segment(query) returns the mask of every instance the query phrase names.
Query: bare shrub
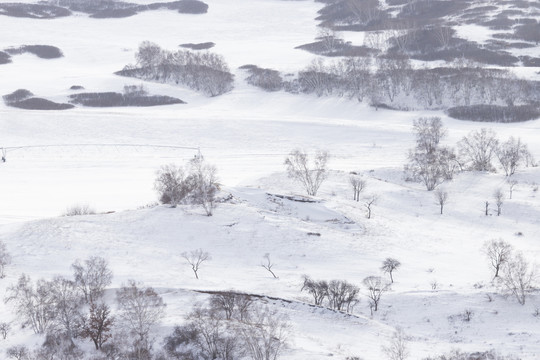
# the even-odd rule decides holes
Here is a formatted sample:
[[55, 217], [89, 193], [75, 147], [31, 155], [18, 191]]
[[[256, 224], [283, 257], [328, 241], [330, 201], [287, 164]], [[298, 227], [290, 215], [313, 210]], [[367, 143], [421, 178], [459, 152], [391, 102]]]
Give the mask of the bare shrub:
[[402, 328], [397, 328], [392, 337], [388, 345], [381, 347], [386, 356], [388, 360], [406, 360], [409, 355], [409, 351], [407, 345], [407, 341], [404, 333]]
[[12, 258], [8, 251], [4, 242], [0, 241], [0, 279], [4, 278], [5, 276], [5, 268], [6, 266], [11, 264], [12, 260]]
[[508, 262], [511, 258], [513, 247], [508, 243], [501, 239], [497, 240], [493, 240], [485, 242], [482, 248], [482, 252], [485, 254], [494, 270], [494, 274], [493, 279], [498, 278], [502, 266]]
[[95, 209], [90, 206], [90, 205], [86, 203], [81, 203], [83, 204], [75, 204], [67, 208], [65, 212], [64, 211], [64, 216], [73, 216], [88, 215], [92, 215], [96, 214], [96, 213]]
[[169, 165], [163, 165], [157, 172], [157, 176], [154, 183], [154, 189], [158, 192], [161, 202], [165, 204], [170, 204], [174, 207], [183, 202], [189, 195], [193, 189], [193, 183], [191, 180], [186, 174], [183, 168], [170, 163]]
[[393, 271], [397, 270], [401, 265], [401, 264], [397, 259], [393, 258], [386, 258], [383, 262], [381, 269], [384, 272], [389, 274], [391, 281], [392, 284], [393, 282]]
[[198, 271], [202, 263], [206, 261], [211, 260], [211, 257], [209, 253], [201, 249], [197, 249], [190, 252], [184, 252], [180, 255], [189, 263], [196, 277], [196, 279], [199, 279], [198, 275]]
[[264, 68], [260, 68], [256, 66], [250, 66], [246, 67], [241, 67], [247, 69], [249, 75], [246, 79], [247, 83], [254, 86], [258, 87], [266, 91], [280, 91], [283, 87], [283, 80], [279, 72], [275, 70], [271, 69]]
[[98, 256], [91, 256], [82, 263], [78, 259], [71, 265], [74, 272], [74, 278], [76, 286], [81, 290], [84, 295], [84, 299], [88, 303], [96, 302], [103, 294], [106, 287], [111, 284], [113, 275], [111, 270], [109, 269], [107, 260]]
[[24, 345], [19, 345], [15, 346], [12, 346], [6, 349], [6, 356], [11, 359], [20, 360], [30, 360], [30, 356], [31, 354], [28, 348]]
[[310, 165], [309, 157], [306, 153], [298, 149], [294, 149], [285, 160], [284, 164], [285, 164], [288, 176], [299, 182], [310, 196], [316, 196], [318, 190], [321, 185], [327, 176], [327, 165], [329, 154], [327, 151], [317, 151], [312, 163]]
[[470, 322], [471, 321], [473, 316], [474, 316], [474, 312], [470, 309], [466, 309], [461, 315], [463, 321], [468, 322]]
[[372, 206], [376, 204], [378, 200], [378, 196], [374, 194], [367, 196], [364, 203], [364, 207], [366, 208], [367, 212], [366, 217], [369, 219], [371, 219], [372, 215]]
[[382, 294], [388, 290], [390, 285], [384, 281], [381, 277], [375, 276], [369, 276], [363, 279], [363, 283], [365, 287], [366, 287], [368, 291], [366, 295], [370, 300], [370, 308], [372, 312], [377, 311]]

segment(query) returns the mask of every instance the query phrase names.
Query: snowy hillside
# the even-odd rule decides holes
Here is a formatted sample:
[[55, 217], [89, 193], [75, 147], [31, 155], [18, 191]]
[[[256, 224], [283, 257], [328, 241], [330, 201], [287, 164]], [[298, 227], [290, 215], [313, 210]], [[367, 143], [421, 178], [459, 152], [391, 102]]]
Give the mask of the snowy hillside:
[[[171, 96], [187, 103], [152, 107], [77, 107], [67, 110], [24, 110], [0, 103], [0, 148], [5, 149], [6, 162], [0, 163], [0, 239], [13, 259], [0, 283], [2, 300], [22, 275], [50, 280], [57, 275], [72, 277], [72, 263], [95, 255], [107, 259], [114, 276], [103, 297], [117, 315], [115, 292], [132, 278], [156, 289], [167, 305], [164, 318], [154, 330], [156, 353], [175, 326], [184, 324], [195, 303], [209, 301], [209, 292], [232, 290], [253, 295], [256, 303], [263, 303], [289, 317], [288, 345], [279, 359], [385, 359], [396, 329], [402, 328], [411, 360], [435, 357], [456, 349], [469, 353], [494, 350], [503, 355], [532, 360], [540, 357], [539, 281], [523, 305], [491, 281], [494, 275], [482, 248], [486, 241], [503, 239], [533, 265], [540, 259], [540, 167], [520, 167], [512, 177], [516, 181], [510, 198], [508, 179], [500, 167], [496, 172], [462, 171], [440, 186], [450, 195], [442, 215], [433, 193], [421, 184], [405, 180], [404, 168], [409, 150], [416, 146], [412, 125], [417, 118], [439, 116], [449, 135], [441, 143], [454, 147], [465, 135], [482, 128], [492, 128], [502, 142], [511, 136], [521, 139], [535, 158], [540, 160], [540, 119], [519, 123], [480, 123], [451, 119], [441, 110], [392, 111], [332, 93], [327, 96], [264, 91], [246, 83], [247, 72], [238, 67], [249, 64], [278, 70], [282, 74], [295, 74], [322, 57], [295, 47], [313, 42], [320, 34], [318, 11], [324, 8], [323, 2], [270, 0], [206, 0], [207, 14], [183, 14], [162, 8], [123, 18], [96, 19], [80, 12], [50, 20], [0, 15], [1, 50], [35, 44], [55, 46], [64, 54], [61, 58], [42, 59], [29, 52], [10, 56], [13, 62], [0, 65], [0, 96], [22, 89], [57, 103], [67, 103], [74, 84], [89, 92], [121, 92], [125, 85], [144, 86], [150, 94]], [[164, 49], [177, 50], [180, 44], [214, 42], [212, 52], [224, 56], [234, 77], [234, 90], [213, 98], [182, 86], [113, 75], [127, 64], [134, 64], [136, 50], [142, 41], [152, 41]], [[221, 190], [213, 216], [209, 217], [196, 205], [157, 205], [158, 196], [153, 187], [157, 169], [164, 164], [189, 162], [200, 151], [208, 162], [216, 166]], [[304, 189], [285, 173], [284, 158], [296, 147], [313, 154], [320, 149], [329, 151], [329, 176], [312, 202], [291, 201], [287, 196], [304, 196]], [[359, 287], [359, 302], [350, 313], [313, 305], [312, 295], [301, 291], [305, 275], [316, 280], [344, 280]], [[0, 302], [0, 323], [12, 324], [6, 339], [0, 338], [0, 358], [7, 358], [6, 350], [17, 345], [40, 347], [45, 338], [22, 326], [11, 302]], [[371, 313], [364, 278], [375, 275], [390, 280], [380, 267], [389, 256], [402, 264], [393, 274], [395, 282], [382, 295], [378, 311]], [[201, 265], [198, 281], [181, 253], [201, 248], [213, 257]], [[493, 33], [464, 23], [455, 27], [459, 36], [472, 41], [489, 41]], [[361, 175], [368, 185], [356, 202], [349, 183], [350, 171]], [[98, 214], [62, 217], [68, 207], [88, 203]], [[340, 29], [339, 36], [362, 46], [364, 33]], [[508, 68], [538, 81], [540, 67]], [[501, 216], [497, 216], [493, 192], [500, 188], [504, 194]], [[76, 339], [76, 345], [96, 357], [90, 340]], [[538, 46], [517, 51], [515, 56], [538, 56]], [[262, 267], [269, 253], [277, 279]], [[366, 215], [366, 201], [375, 197], [370, 220]], [[414, 59], [413, 64], [419, 68], [426, 64]], [[486, 217], [485, 202], [491, 203]]]

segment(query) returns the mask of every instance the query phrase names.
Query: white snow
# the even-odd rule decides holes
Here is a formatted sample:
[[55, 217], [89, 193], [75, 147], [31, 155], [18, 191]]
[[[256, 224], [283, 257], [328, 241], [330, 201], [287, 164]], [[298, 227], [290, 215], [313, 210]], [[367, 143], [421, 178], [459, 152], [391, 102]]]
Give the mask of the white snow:
[[[410, 125], [418, 116], [441, 116], [450, 136], [444, 141], [451, 146], [472, 130], [491, 126], [502, 139], [519, 136], [540, 159], [540, 121], [512, 124], [480, 124], [449, 119], [439, 112], [397, 112], [374, 109], [348, 99], [262, 92], [245, 84], [238, 66], [250, 64], [291, 72], [305, 67], [315, 56], [293, 47], [313, 41], [317, 33], [316, 13], [322, 4], [309, 1], [247, 0], [207, 0], [211, 10], [206, 15], [183, 15], [168, 11], [149, 12], [125, 19], [91, 19], [83, 15], [43, 21], [1, 17], [0, 26], [4, 47], [43, 43], [61, 48], [64, 58], [46, 61], [29, 54], [14, 56], [12, 64], [0, 65], [0, 95], [24, 88], [52, 100], [65, 101], [71, 85], [81, 85], [90, 91], [120, 91], [124, 85], [142, 83], [111, 74], [134, 60], [134, 53], [140, 41], [149, 40], [171, 50], [186, 42], [216, 42], [215, 52], [222, 54], [236, 74], [235, 91], [212, 99], [181, 87], [144, 82], [151, 93], [180, 97], [188, 104], [150, 108], [75, 109], [66, 111], [24, 111], [0, 105], [0, 146], [94, 144], [89, 146], [55, 146], [9, 150], [6, 163], [0, 163], [0, 240], [6, 244], [14, 260], [0, 284], [0, 295], [24, 272], [35, 280], [60, 274], [71, 276], [71, 262], [96, 254], [108, 258], [115, 278], [107, 296], [112, 300], [115, 288], [133, 278], [159, 289], [167, 303], [167, 317], [158, 331], [165, 335], [188, 314], [192, 302], [207, 299], [193, 290], [236, 290], [283, 298], [293, 302], [268, 301], [289, 315], [293, 328], [292, 344], [282, 358], [291, 360], [360, 357], [367, 360], [384, 358], [380, 347], [387, 344], [396, 326], [404, 328], [413, 360], [459, 348], [466, 351], [495, 350], [533, 360], [540, 354], [540, 319], [532, 315], [540, 300], [538, 291], [522, 307], [512, 297], [504, 298], [490, 282], [492, 274], [480, 247], [487, 240], [502, 238], [523, 252], [531, 263], [540, 257], [540, 198], [538, 194], [539, 168], [519, 169], [512, 201], [506, 198], [501, 216], [484, 216], [483, 207], [496, 188], [509, 189], [504, 174], [463, 173], [445, 186], [451, 197], [442, 216], [432, 194], [402, 178], [407, 151], [415, 145]], [[143, 207], [157, 200], [153, 187], [155, 172], [162, 164], [187, 162], [197, 151], [154, 147], [102, 146], [98, 144], [136, 144], [199, 147], [207, 160], [217, 166], [223, 195], [232, 194], [235, 200], [217, 206], [214, 216], [206, 218], [198, 207]], [[387, 257], [397, 257], [402, 263], [391, 291], [383, 295], [380, 310], [371, 317], [365, 295], [351, 316], [308, 306], [309, 294], [300, 292], [304, 273], [315, 279], [344, 279], [360, 286], [364, 276], [381, 275], [380, 264]], [[324, 183], [315, 203], [291, 202], [267, 194], [302, 194], [302, 189], [284, 175], [284, 156], [296, 147], [308, 150], [326, 149], [332, 154], [330, 178]], [[363, 174], [369, 184], [363, 196], [378, 194], [372, 219], [366, 219], [363, 201], [353, 202], [348, 182], [349, 170]], [[210, 252], [213, 259], [202, 265], [198, 282], [179, 253], [199, 248]], [[0, 342], [0, 350], [19, 343], [39, 344], [42, 339], [16, 326], [9, 338]], [[60, 218], [66, 208], [76, 203], [88, 203], [98, 211], [115, 213]], [[270, 253], [279, 279], [274, 279], [260, 266], [264, 253]], [[0, 321], [15, 320], [11, 307], [0, 302]], [[459, 316], [468, 308], [474, 312], [471, 322], [463, 322]]]

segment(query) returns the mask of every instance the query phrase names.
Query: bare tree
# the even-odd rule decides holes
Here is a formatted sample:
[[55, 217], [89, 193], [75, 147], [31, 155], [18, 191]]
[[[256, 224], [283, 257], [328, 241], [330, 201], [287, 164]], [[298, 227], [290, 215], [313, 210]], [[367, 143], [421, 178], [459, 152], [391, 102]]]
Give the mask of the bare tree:
[[82, 295], [74, 281], [69, 280], [60, 276], [57, 276], [49, 283], [52, 300], [55, 303], [56, 313], [55, 320], [59, 324], [69, 340], [72, 341], [76, 334], [76, 326], [77, 322], [80, 317], [80, 306]]
[[112, 338], [112, 326], [114, 322], [114, 318], [110, 313], [110, 307], [104, 303], [95, 304], [91, 302], [88, 317], [82, 317], [80, 328], [80, 336], [84, 338], [89, 338], [94, 343], [96, 350], [101, 350], [105, 342]]
[[172, 164], [168, 165], [164, 165], [158, 170], [154, 185], [155, 190], [157, 191], [160, 197], [160, 201], [165, 204], [170, 204], [175, 207], [187, 198], [193, 189], [193, 183], [184, 172], [183, 168]]
[[440, 213], [442, 216], [444, 206], [448, 201], [448, 192], [442, 189], [439, 188], [435, 190], [434, 195], [437, 203], [440, 207]]
[[165, 305], [162, 298], [153, 288], [149, 287], [143, 288], [134, 281], [130, 280], [127, 285], [122, 286], [116, 293], [116, 298], [120, 312], [119, 317], [132, 335], [134, 339], [133, 346], [134, 353], [137, 353], [137, 359], [144, 358], [148, 358], [151, 348], [151, 331], [159, 322], [164, 315]]
[[493, 196], [494, 197], [497, 208], [497, 216], [500, 216], [502, 210], [502, 206], [504, 202], [504, 194], [502, 190], [502, 189], [499, 188], [494, 191]]
[[73, 263], [72, 266], [74, 273], [74, 278], [76, 286], [81, 290], [87, 303], [96, 302], [103, 294], [106, 287], [111, 284], [113, 276], [112, 271], [109, 269], [107, 260], [98, 256], [91, 256], [82, 263], [78, 260]]
[[530, 266], [521, 253], [518, 253], [512, 257], [507, 262], [503, 264], [502, 275], [501, 277], [504, 288], [516, 298], [521, 305], [525, 305], [526, 297], [533, 290], [537, 276], [535, 268]]
[[198, 275], [198, 271], [200, 266], [204, 261], [211, 260], [211, 257], [209, 253], [202, 250], [202, 249], [198, 249], [190, 252], [183, 252], [181, 255], [190, 265], [196, 277], [196, 279], [199, 279]]
[[215, 205], [216, 195], [219, 189], [218, 179], [216, 175], [217, 171], [215, 166], [207, 163], [202, 155], [200, 153], [190, 161], [191, 171], [190, 176], [193, 180], [193, 187], [191, 194], [192, 202], [202, 206], [207, 216], [212, 216]]
[[359, 288], [356, 286], [343, 280], [333, 280], [328, 283], [328, 297], [329, 307], [335, 310], [350, 312], [352, 312], [353, 308], [359, 301], [358, 296], [359, 292]]
[[251, 360], [277, 360], [287, 345], [287, 341], [290, 335], [289, 324], [286, 316], [280, 314], [276, 311], [271, 310], [267, 307], [257, 307], [253, 309], [250, 322], [241, 324], [240, 332], [246, 352]]
[[493, 171], [492, 159], [495, 154], [498, 147], [498, 141], [495, 132], [490, 129], [483, 128], [478, 131], [474, 131], [460, 141], [458, 143], [459, 152], [464, 161], [470, 164], [470, 169], [477, 171]]
[[392, 273], [396, 270], [401, 266], [401, 264], [397, 259], [393, 258], [386, 258], [383, 262], [381, 268], [382, 271], [389, 274], [392, 283], [394, 282]]
[[502, 266], [508, 262], [511, 258], [512, 252], [512, 246], [508, 243], [501, 239], [497, 240], [493, 240], [485, 242], [482, 248], [483, 253], [486, 255], [490, 263], [494, 270], [494, 279], [498, 277]]
[[447, 49], [451, 42], [453, 35], [455, 31], [451, 27], [447, 26], [438, 26], [433, 29], [431, 29], [440, 45], [443, 49]]
[[56, 314], [55, 304], [47, 282], [41, 279], [37, 283], [35, 288], [31, 280], [27, 275], [22, 274], [19, 279], [16, 285], [8, 286], [5, 303], [14, 303], [15, 311], [24, 325], [29, 325], [36, 334], [43, 334], [53, 327]]
[[409, 162], [405, 167], [405, 172], [414, 180], [424, 183], [428, 191], [432, 191], [440, 184], [446, 180], [452, 179], [453, 175], [456, 171], [455, 161], [456, 157], [453, 150], [439, 145], [441, 139], [446, 136], [446, 131], [443, 126], [441, 119], [437, 117], [421, 118], [414, 121], [413, 127], [416, 137], [416, 147], [408, 153]]
[[210, 304], [212, 310], [220, 312], [223, 312], [225, 319], [228, 320], [234, 318], [241, 322], [248, 320], [250, 309], [253, 302], [252, 297], [246, 294], [231, 292], [222, 292], [211, 295]]
[[307, 291], [313, 296], [314, 304], [319, 306], [323, 304], [324, 300], [328, 297], [329, 287], [328, 282], [323, 280], [319, 281], [313, 280], [306, 275], [304, 275], [304, 282], [301, 291]]
[[381, 277], [375, 276], [369, 276], [363, 279], [363, 283], [365, 287], [366, 287], [368, 291], [367, 296], [370, 300], [370, 309], [373, 311], [377, 311], [382, 294], [388, 290], [390, 285], [384, 281]]
[[12, 260], [10, 255], [7, 250], [6, 246], [1, 240], [0, 242], [0, 279], [5, 277], [5, 267], [10, 264]]
[[496, 154], [499, 161], [505, 172], [506, 176], [510, 176], [513, 175], [519, 166], [530, 154], [525, 144], [523, 144], [519, 138], [517, 140], [512, 137], [510, 137], [508, 141], [502, 143], [497, 147]]
[[382, 349], [386, 355], [388, 360], [406, 360], [409, 355], [409, 351], [407, 345], [407, 341], [404, 333], [402, 328], [397, 328], [392, 337], [388, 346], [383, 346]]
[[354, 174], [349, 177], [349, 181], [352, 187], [353, 191], [353, 196], [354, 200], [359, 201], [360, 199], [360, 194], [366, 187], [366, 181], [361, 177], [357, 175]]
[[0, 322], [0, 335], [4, 340], [7, 338], [8, 334], [11, 329], [11, 324], [7, 322]]
[[367, 212], [366, 217], [369, 219], [371, 219], [372, 213], [372, 206], [377, 203], [378, 197], [378, 196], [373, 194], [366, 198], [364, 204], [364, 205], [366, 208]]
[[509, 199], [512, 199], [514, 187], [518, 184], [518, 181], [514, 179], [509, 179], [507, 182], [509, 186]]
[[271, 261], [269, 252], [267, 253], [262, 257], [267, 260], [260, 265], [269, 272], [271, 273], [274, 278], [278, 278], [272, 270], [272, 268], [274, 265]]
[[298, 149], [292, 151], [286, 159], [284, 163], [286, 166], [288, 176], [301, 183], [309, 196], [316, 196], [318, 190], [322, 183], [327, 178], [327, 165], [329, 154], [327, 151], [317, 151], [311, 167], [309, 163], [309, 158], [306, 153]]

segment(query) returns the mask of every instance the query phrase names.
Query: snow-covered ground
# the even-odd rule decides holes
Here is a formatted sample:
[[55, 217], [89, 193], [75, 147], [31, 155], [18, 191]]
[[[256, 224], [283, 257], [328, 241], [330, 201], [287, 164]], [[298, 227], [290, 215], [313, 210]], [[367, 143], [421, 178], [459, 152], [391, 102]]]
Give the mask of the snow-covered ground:
[[[313, 41], [318, 32], [314, 18], [321, 4], [310, 1], [247, 0], [208, 0], [208, 15], [182, 15], [168, 11], [149, 12], [125, 19], [91, 19], [82, 15], [52, 20], [0, 18], [3, 47], [31, 44], [57, 45], [66, 57], [47, 61], [28, 54], [14, 56], [12, 64], [0, 65], [0, 95], [22, 88], [52, 100], [64, 101], [71, 85], [81, 85], [90, 91], [120, 91], [124, 85], [141, 83], [111, 74], [134, 60], [134, 53], [140, 41], [149, 40], [171, 50], [183, 43], [213, 41], [236, 74], [235, 90], [217, 98], [208, 98], [187, 89], [164, 84], [144, 83], [151, 93], [179, 97], [188, 104], [150, 108], [75, 109], [66, 111], [24, 111], [0, 105], [0, 146], [94, 144], [90, 146], [53, 146], [9, 150], [6, 163], [0, 163], [0, 237], [14, 257], [5, 279], [0, 280], [0, 294], [24, 272], [34, 279], [71, 274], [71, 262], [96, 254], [108, 258], [114, 274], [113, 289], [134, 278], [161, 290], [168, 305], [161, 332], [166, 334], [188, 314], [193, 299], [205, 299], [191, 290], [237, 290], [289, 299], [293, 303], [275, 303], [290, 317], [294, 336], [286, 360], [358, 357], [382, 360], [381, 345], [387, 345], [395, 326], [404, 328], [413, 360], [459, 348], [470, 352], [492, 349], [534, 360], [540, 355], [540, 319], [532, 315], [540, 303], [539, 294], [532, 295], [522, 307], [511, 297], [504, 299], [490, 283], [491, 271], [480, 249], [484, 241], [501, 238], [509, 242], [532, 262], [540, 257], [540, 199], [538, 194], [539, 168], [519, 169], [512, 201], [506, 198], [501, 216], [484, 216], [483, 206], [497, 188], [507, 189], [504, 174], [462, 174], [445, 186], [451, 197], [442, 216], [432, 194], [417, 184], [404, 182], [402, 171], [408, 149], [414, 146], [411, 124], [419, 116], [441, 116], [450, 136], [444, 142], [453, 145], [470, 131], [489, 126], [503, 139], [519, 136], [540, 159], [540, 120], [517, 124], [481, 124], [452, 120], [437, 112], [397, 112], [374, 109], [346, 99], [262, 92], [245, 84], [238, 65], [253, 64], [286, 72], [305, 67], [315, 56], [293, 47]], [[183, 163], [195, 155], [196, 150], [141, 146], [103, 146], [98, 144], [168, 145], [200, 148], [206, 159], [216, 165], [224, 196], [232, 193], [234, 201], [220, 204], [211, 218], [194, 207], [142, 207], [157, 200], [152, 186], [156, 170], [164, 163]], [[402, 263], [391, 291], [383, 295], [380, 310], [371, 317], [365, 296], [352, 316], [307, 306], [309, 295], [300, 292], [303, 274], [319, 279], [343, 279], [361, 286], [363, 277], [381, 274], [379, 268], [385, 257], [397, 257]], [[284, 175], [284, 155], [294, 148], [329, 150], [331, 174], [319, 193], [320, 202], [305, 204], [270, 197], [266, 194], [302, 193], [302, 189]], [[368, 185], [364, 195], [378, 195], [372, 219], [366, 219], [364, 203], [352, 201], [347, 174], [353, 170], [364, 174]], [[213, 259], [202, 266], [198, 282], [179, 253], [198, 248], [211, 252]], [[116, 213], [77, 217], [59, 217], [71, 204], [88, 203], [98, 211]], [[15, 327], [12, 337], [0, 341], [0, 350], [19, 343], [40, 343], [28, 330]], [[260, 266], [264, 253], [270, 253], [279, 279], [274, 279]], [[10, 307], [0, 302], [0, 318], [14, 321]], [[468, 308], [474, 312], [471, 322], [463, 322], [459, 316]]]

